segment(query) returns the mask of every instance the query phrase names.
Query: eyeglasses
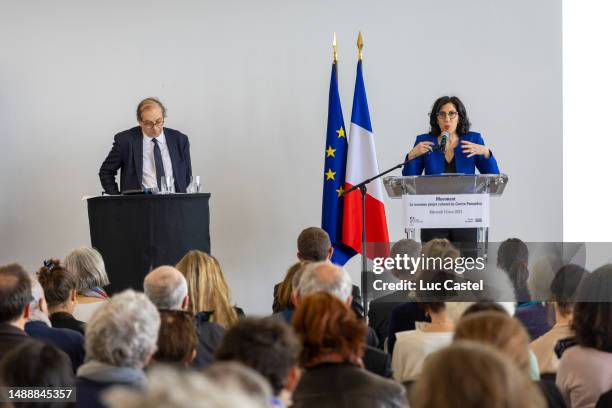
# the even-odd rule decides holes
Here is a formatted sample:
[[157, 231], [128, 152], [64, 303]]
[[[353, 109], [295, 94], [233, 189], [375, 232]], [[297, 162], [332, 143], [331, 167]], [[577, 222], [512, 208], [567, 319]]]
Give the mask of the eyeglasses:
[[458, 112], [454, 111], [448, 112], [446, 112], [441, 111], [436, 114], [437, 118], [443, 120], [448, 116], [448, 118], [452, 120], [456, 118], [458, 116]]
[[143, 126], [147, 127], [148, 128], [161, 127], [164, 123], [164, 119], [162, 118], [160, 119], [159, 119], [154, 122], [148, 121], [144, 121], [142, 122]]

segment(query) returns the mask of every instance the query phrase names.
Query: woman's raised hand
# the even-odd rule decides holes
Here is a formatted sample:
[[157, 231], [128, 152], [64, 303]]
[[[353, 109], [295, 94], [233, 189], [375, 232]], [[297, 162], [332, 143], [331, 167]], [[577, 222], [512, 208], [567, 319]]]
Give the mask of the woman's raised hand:
[[432, 145], [433, 147], [434, 143], [429, 141], [424, 141], [419, 143], [409, 152], [408, 156], [408, 160], [411, 160], [424, 154], [432, 151], [433, 150]]
[[483, 155], [487, 160], [490, 156], [490, 151], [485, 145], [476, 144], [465, 140], [461, 142], [462, 146], [462, 152], [468, 156], [466, 157], [472, 157], [476, 155]]

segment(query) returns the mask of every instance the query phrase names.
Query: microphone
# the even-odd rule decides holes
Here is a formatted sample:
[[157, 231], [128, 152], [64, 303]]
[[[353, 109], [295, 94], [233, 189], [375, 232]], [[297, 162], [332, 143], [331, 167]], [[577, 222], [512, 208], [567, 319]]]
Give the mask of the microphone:
[[439, 148], [440, 151], [445, 152], [447, 143], [449, 138], [449, 134], [448, 131], [444, 131], [442, 134], [442, 136]]

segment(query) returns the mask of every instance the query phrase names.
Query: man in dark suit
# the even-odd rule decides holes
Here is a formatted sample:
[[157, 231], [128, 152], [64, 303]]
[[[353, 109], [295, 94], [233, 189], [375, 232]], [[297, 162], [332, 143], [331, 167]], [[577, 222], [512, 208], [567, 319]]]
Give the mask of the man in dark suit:
[[27, 274], [19, 264], [13, 264], [0, 267], [0, 360], [12, 350], [28, 341], [32, 341], [23, 329], [30, 314], [31, 286], [30, 279]]
[[[137, 117], [139, 125], [115, 135], [113, 147], [100, 167], [99, 175], [102, 186], [107, 194], [118, 194], [128, 190], [161, 189], [162, 177], [172, 176], [174, 180], [174, 187], [176, 192], [185, 192], [191, 178], [190, 147], [188, 137], [180, 132], [172, 129], [163, 127], [166, 116], [166, 109], [160, 101], [154, 98], [147, 98], [140, 102], [137, 108]], [[118, 188], [115, 178], [118, 169], [121, 169], [120, 185]]]

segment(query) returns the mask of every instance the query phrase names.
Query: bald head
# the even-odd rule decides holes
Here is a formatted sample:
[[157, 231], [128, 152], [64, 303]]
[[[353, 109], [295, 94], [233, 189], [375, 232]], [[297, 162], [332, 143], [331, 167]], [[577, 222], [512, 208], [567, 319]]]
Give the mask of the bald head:
[[188, 305], [188, 292], [186, 279], [177, 269], [171, 266], [160, 266], [149, 273], [144, 280], [144, 292], [158, 309], [175, 310], [184, 310]]
[[305, 268], [299, 283], [299, 287], [298, 292], [301, 298], [309, 294], [319, 292], [324, 292], [329, 293], [339, 298], [344, 302], [350, 301], [352, 286], [350, 277], [344, 268], [326, 261], [308, 264]]

